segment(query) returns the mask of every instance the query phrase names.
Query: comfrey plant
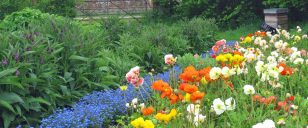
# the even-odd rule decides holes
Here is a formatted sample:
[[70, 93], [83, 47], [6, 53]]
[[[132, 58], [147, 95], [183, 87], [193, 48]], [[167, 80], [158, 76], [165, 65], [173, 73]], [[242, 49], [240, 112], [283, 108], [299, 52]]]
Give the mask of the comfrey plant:
[[[152, 80], [161, 79], [169, 81], [169, 77], [170, 71], [166, 71], [168, 72], [161, 73], [154, 76], [147, 76], [144, 78], [143, 85], [140, 85], [143, 89], [136, 90], [135, 86], [130, 85], [126, 88], [121, 87], [121, 88], [115, 90], [99, 91], [92, 92], [92, 93], [85, 96], [78, 102], [70, 108], [63, 108], [65, 109], [55, 111], [52, 115], [43, 119], [40, 128], [61, 128], [72, 127], [76, 128], [91, 127], [108, 127], [104, 124], [111, 124], [115, 123], [116, 117], [127, 114], [128, 109], [125, 104], [132, 101], [136, 96], [142, 102], [149, 98], [149, 94], [151, 93], [151, 89], [149, 85], [151, 85]], [[180, 68], [175, 67], [176, 74], [180, 72]]]

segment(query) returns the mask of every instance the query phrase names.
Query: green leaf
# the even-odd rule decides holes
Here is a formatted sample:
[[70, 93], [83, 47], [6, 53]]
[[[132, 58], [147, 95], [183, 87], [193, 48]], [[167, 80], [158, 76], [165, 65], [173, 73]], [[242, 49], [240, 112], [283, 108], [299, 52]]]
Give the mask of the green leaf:
[[99, 67], [99, 71], [109, 72], [110, 71], [109, 67], [105, 66], [101, 67]]
[[84, 57], [76, 55], [73, 55], [69, 57], [69, 59], [74, 60], [78, 60], [87, 62], [88, 60], [89, 62], [89, 58]]
[[15, 116], [14, 114], [10, 114], [5, 111], [6, 112], [3, 112], [1, 116], [3, 117], [4, 128], [8, 128], [10, 125], [13, 120], [14, 122]]
[[11, 104], [8, 103], [8, 102], [1, 99], [0, 100], [0, 106], [9, 110], [14, 113], [16, 113], [14, 109]]
[[44, 98], [39, 97], [37, 98], [30, 98], [26, 101], [29, 103], [35, 102], [39, 103], [42, 103], [47, 105], [51, 105], [49, 101], [48, 103], [48, 101], [43, 99]]
[[62, 47], [54, 51], [53, 52], [52, 54], [56, 54], [60, 52], [65, 48]]
[[17, 68], [12, 68], [4, 70], [0, 72], [0, 78], [4, 77], [5, 76], [10, 74], [15, 73], [18, 68], [16, 67]]
[[23, 53], [22, 56], [26, 56], [27, 55], [36, 53], [36, 51], [27, 51]]
[[24, 88], [20, 82], [18, 81], [18, 77], [14, 76], [10, 76], [0, 79], [0, 85], [13, 85], [21, 89], [25, 89]]
[[10, 92], [12, 93], [5, 92], [0, 94], [0, 99], [1, 99], [9, 103], [10, 104], [17, 103], [20, 102], [18, 103], [23, 103], [24, 102], [22, 98], [18, 95], [16, 93]]
[[69, 92], [66, 86], [60, 85], [60, 87], [62, 91], [63, 94], [65, 95], [69, 95]]

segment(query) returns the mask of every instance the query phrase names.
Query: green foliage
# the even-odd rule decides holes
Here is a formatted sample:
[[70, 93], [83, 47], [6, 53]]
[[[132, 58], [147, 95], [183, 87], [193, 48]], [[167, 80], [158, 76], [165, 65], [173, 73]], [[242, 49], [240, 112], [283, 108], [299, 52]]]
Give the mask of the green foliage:
[[[170, 15], [173, 15], [173, 17], [177, 17], [183, 18], [181, 17], [192, 18], [198, 16], [200, 16], [208, 18], [215, 18], [218, 23], [220, 27], [232, 27], [239, 26], [240, 23], [247, 23], [252, 21], [258, 18], [258, 17], [262, 12], [262, 3], [258, 1], [252, 1], [246, 0], [242, 1], [236, 0], [197, 0], [199, 1], [191, 0], [186, 0], [178, 3], [171, 7], [172, 10], [176, 10]], [[161, 2], [161, 3], [157, 5], [164, 4], [165, 1], [157, 1], [158, 3]], [[156, 14], [154, 10], [154, 15]], [[169, 7], [171, 6], [166, 6]], [[158, 10], [160, 9], [159, 7]]]
[[39, 119], [54, 111], [56, 107], [64, 107], [70, 105], [80, 97], [94, 90], [99, 90], [112, 88], [116, 87], [119, 78], [107, 70], [104, 70], [104, 66], [108, 66], [108, 62], [106, 65], [97, 65], [107, 60], [101, 58], [105, 56], [97, 54], [106, 46], [104, 40], [106, 33], [98, 27], [100, 25], [89, 25], [85, 26], [79, 23], [64, 18], [43, 13], [36, 10], [26, 9], [23, 11], [14, 13], [7, 16], [1, 24], [0, 34], [1, 41], [0, 50], [0, 58], [1, 62], [0, 71], [0, 100], [0, 127], [10, 127], [22, 124], [34, 125], [39, 123]]
[[204, 0], [196, 2], [196, 1], [189, 0], [187, 1], [183, 1], [183, 3], [178, 6], [179, 15], [185, 16], [186, 17], [203, 16], [209, 18], [216, 18], [216, 19], [221, 27], [230, 27], [237, 26], [241, 23], [249, 22], [250, 21], [254, 20], [256, 16], [255, 13], [259, 13], [257, 9], [260, 8], [261, 4], [256, 1], [252, 1], [246, 0], [242, 1], [234, 0]]
[[205, 58], [199, 57], [201, 56], [196, 56], [196, 57], [192, 54], [191, 53], [187, 53], [182, 56], [178, 56], [177, 63], [177, 64], [183, 69], [188, 66], [191, 65], [195, 67], [195, 68], [199, 70], [201, 69], [209, 66], [212, 67], [214, 66], [216, 61], [215, 60], [215, 59], [210, 58], [208, 54]]
[[176, 0], [153, 0], [154, 9], [153, 10], [154, 15], [162, 18], [166, 18], [175, 14], [176, 8], [176, 6], [180, 3]]
[[265, 5], [265, 8], [288, 8], [289, 10], [289, 17], [293, 20], [307, 20], [308, 10], [307, 5], [308, 7], [308, 1], [306, 0], [289, 0], [287, 1], [283, 0], [263, 0], [263, 5]]
[[147, 70], [156, 69], [157, 71], [161, 71], [163, 65], [162, 60], [165, 54], [171, 53], [175, 55], [182, 55], [185, 53], [201, 53], [207, 51], [212, 45], [215, 41], [214, 35], [218, 31], [216, 26], [214, 20], [210, 20], [206, 19], [197, 18], [190, 21], [186, 20], [171, 24], [150, 24], [146, 26], [142, 26], [140, 31], [136, 32], [139, 34], [135, 34], [135, 32], [128, 32], [121, 35], [118, 48], [116, 51], [120, 54], [124, 56], [124, 54], [127, 55], [144, 66]]
[[192, 51], [195, 53], [201, 53], [210, 48], [214, 45], [216, 32], [218, 31], [218, 28], [215, 23], [215, 20], [211, 19], [203, 20], [205, 19], [199, 18], [193, 18], [193, 19], [189, 21], [185, 21], [188, 23], [183, 23], [184, 27], [184, 36], [189, 40], [189, 44], [192, 48]]
[[17, 0], [2, 0], [0, 4], [0, 20], [2, 19], [7, 15], [13, 12], [22, 10], [23, 9], [29, 7], [41, 10], [41, 11], [53, 14], [57, 14], [63, 16], [69, 17], [73, 17], [76, 16], [75, 7], [76, 3], [80, 0], [38, 0], [40, 1], [34, 0], [21, 0], [23, 1]]
[[55, 14], [67, 17], [74, 17], [76, 16], [75, 7], [77, 2], [81, 0], [40, 0], [39, 2], [35, 3], [36, 8], [40, 9], [41, 10], [48, 13]]
[[268, 8], [277, 8], [281, 7], [285, 8], [289, 8], [290, 12], [289, 15], [291, 20], [297, 21], [300, 20], [307, 20], [308, 10], [307, 5], [308, 7], [308, 2], [305, 0], [291, 0], [287, 1], [283, 0], [267, 0], [263, 1], [257, 0], [196, 0], [183, 0], [180, 2], [175, 2], [174, 4], [170, 4], [172, 0], [158, 0], [154, 1], [154, 5], [155, 3], [153, 14], [153, 19], [162, 18], [168, 19], [169, 18], [188, 18], [190, 19], [196, 17], [215, 18], [220, 28], [233, 28], [237, 27], [241, 24], [255, 22], [255, 20], [263, 19], [263, 9]]
[[15, 12], [5, 17], [1, 23], [0, 24], [0, 28], [3, 29], [19, 29], [16, 27], [28, 27], [29, 23], [31, 23], [35, 22], [40, 24], [43, 23], [52, 18], [54, 19], [61, 20], [61, 19], [56, 16], [47, 14], [35, 9], [26, 8], [21, 11], [17, 12]]
[[116, 88], [125, 81], [124, 74], [131, 68], [137, 65], [142, 66], [147, 70], [154, 68], [157, 72], [162, 71], [164, 54], [170, 53], [177, 55], [182, 55], [187, 52], [196, 53], [207, 51], [214, 40], [214, 36], [217, 30], [214, 20], [200, 19], [195, 19], [191, 21], [186, 20], [170, 24], [158, 24], [150, 23], [145, 25], [132, 21], [124, 21], [117, 18], [111, 18], [101, 23], [96, 23], [91, 25], [87, 25], [58, 16], [44, 13], [38, 10], [26, 8], [22, 11], [13, 13], [7, 16], [0, 24], [1, 51], [0, 58], [2, 64], [0, 67], [0, 96], [3, 97], [0, 101], [0, 115], [1, 127], [12, 127], [19, 124], [36, 126], [39, 122], [39, 119], [47, 115], [53, 111], [58, 107], [64, 107], [69, 106], [80, 97], [94, 90], [100, 90]]

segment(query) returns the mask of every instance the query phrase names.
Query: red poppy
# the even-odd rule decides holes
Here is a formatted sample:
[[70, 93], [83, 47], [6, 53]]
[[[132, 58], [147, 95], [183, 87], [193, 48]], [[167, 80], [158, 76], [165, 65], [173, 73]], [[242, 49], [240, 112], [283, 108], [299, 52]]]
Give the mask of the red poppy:
[[179, 89], [184, 91], [185, 86], [190, 85], [187, 83], [182, 83], [179, 85]]
[[283, 70], [280, 74], [284, 76], [286, 75], [290, 75], [290, 77], [293, 73], [293, 72], [292, 68], [288, 67], [285, 63], [280, 63], [276, 66], [279, 68], [281, 68], [282, 66]]

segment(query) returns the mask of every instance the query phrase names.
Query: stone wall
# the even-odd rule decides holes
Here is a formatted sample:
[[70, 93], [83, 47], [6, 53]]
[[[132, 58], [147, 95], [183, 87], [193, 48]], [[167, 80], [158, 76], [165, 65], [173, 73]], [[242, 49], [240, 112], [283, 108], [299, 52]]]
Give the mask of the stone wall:
[[150, 9], [152, 9], [152, 4], [151, 0], [85, 0], [76, 6], [78, 14], [79, 15], [84, 15], [88, 14], [95, 15], [116, 14], [120, 14], [131, 13], [129, 14], [136, 13], [140, 13]]

